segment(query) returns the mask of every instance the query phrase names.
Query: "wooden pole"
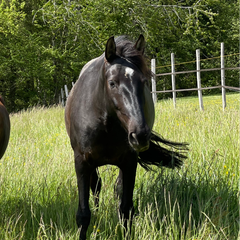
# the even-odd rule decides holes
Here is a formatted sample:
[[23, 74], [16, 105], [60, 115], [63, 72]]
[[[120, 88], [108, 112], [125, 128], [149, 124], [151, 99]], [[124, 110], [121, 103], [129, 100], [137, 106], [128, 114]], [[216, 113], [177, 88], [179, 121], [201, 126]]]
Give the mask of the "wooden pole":
[[61, 93], [62, 103], [63, 108], [64, 106], [64, 92], [62, 88], [61, 89]]
[[173, 98], [173, 103], [175, 109], [176, 107], [176, 94], [175, 89], [176, 91], [175, 76], [175, 66], [174, 53], [171, 53], [171, 68], [172, 76], [171, 74], [172, 82]]
[[64, 85], [66, 97], [67, 100], [69, 93], [68, 95], [68, 90], [67, 85]]
[[201, 84], [200, 66], [200, 51], [198, 48], [196, 51], [196, 60], [197, 80], [198, 94], [200, 109], [201, 110], [203, 111], [204, 110], [203, 103], [202, 95]]
[[222, 41], [221, 46], [221, 77], [222, 93], [222, 101], [223, 111], [226, 107], [226, 91], [224, 87], [225, 87], [225, 76], [224, 61], [224, 44]]
[[152, 85], [152, 96], [154, 104], [157, 102], [156, 86], [156, 79], [155, 75], [156, 71], [156, 63], [155, 59], [151, 59], [151, 70], [153, 75], [151, 79]]

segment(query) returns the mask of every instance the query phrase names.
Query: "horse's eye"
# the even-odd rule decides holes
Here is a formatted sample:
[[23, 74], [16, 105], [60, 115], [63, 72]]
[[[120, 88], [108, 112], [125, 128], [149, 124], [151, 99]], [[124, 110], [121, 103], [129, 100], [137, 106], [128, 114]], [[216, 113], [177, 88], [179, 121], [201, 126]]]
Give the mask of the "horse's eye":
[[114, 88], [115, 86], [115, 85], [114, 81], [109, 81], [109, 84], [110, 88]]

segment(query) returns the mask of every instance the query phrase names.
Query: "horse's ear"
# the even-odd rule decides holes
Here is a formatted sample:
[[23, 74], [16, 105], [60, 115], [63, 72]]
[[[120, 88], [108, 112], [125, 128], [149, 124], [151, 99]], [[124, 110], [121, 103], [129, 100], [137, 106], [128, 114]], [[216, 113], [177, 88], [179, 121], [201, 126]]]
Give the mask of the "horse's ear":
[[108, 62], [114, 61], [112, 60], [115, 58], [116, 54], [116, 45], [114, 40], [114, 36], [113, 36], [109, 38], [106, 45], [105, 53], [105, 57]]
[[145, 39], [143, 35], [141, 33], [140, 35], [134, 46], [135, 48], [143, 54], [144, 53], [145, 45]]

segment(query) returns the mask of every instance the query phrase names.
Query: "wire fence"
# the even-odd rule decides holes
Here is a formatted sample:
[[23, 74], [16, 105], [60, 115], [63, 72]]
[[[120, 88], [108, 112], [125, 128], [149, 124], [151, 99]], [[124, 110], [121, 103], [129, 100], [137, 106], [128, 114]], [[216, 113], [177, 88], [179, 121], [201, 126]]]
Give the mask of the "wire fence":
[[[151, 69], [153, 76], [151, 80], [152, 84], [152, 97], [155, 104], [157, 100], [157, 94], [162, 93], [173, 93], [173, 103], [176, 108], [176, 92], [198, 91], [199, 104], [201, 110], [204, 110], [202, 95], [202, 90], [217, 89], [222, 89], [222, 105], [224, 110], [226, 106], [226, 88], [231, 90], [240, 92], [240, 87], [226, 86], [225, 83], [225, 70], [240, 70], [240, 67], [229, 67], [225, 68], [224, 63], [224, 58], [231, 56], [240, 55], [240, 53], [230, 54], [228, 55], [224, 55], [224, 43], [221, 43], [221, 55], [219, 56], [200, 60], [200, 51], [198, 48], [196, 51], [196, 60], [192, 61], [179, 63], [175, 64], [174, 55], [172, 52], [171, 57], [171, 65], [160, 66], [156, 67], [156, 60], [154, 59], [151, 60]], [[197, 86], [196, 88], [180, 89], [176, 89], [176, 85], [175, 76], [181, 74], [188, 74], [191, 73], [196, 73], [196, 80]], [[200, 72], [208, 72], [210, 71], [221, 71], [221, 85], [208, 87], [201, 87], [201, 77]], [[156, 90], [156, 77], [167, 76], [171, 74], [172, 85], [172, 89], [166, 90]], [[212, 59], [217, 59], [217, 58], [221, 59], [221, 66], [218, 68], [200, 69], [200, 62]], [[66, 84], [61, 90], [59, 97], [59, 104], [62, 104], [64, 107], [69, 94], [69, 91]], [[175, 66], [180, 65], [187, 64], [189, 63], [196, 63], [196, 70], [182, 71], [175, 72]], [[165, 73], [156, 74], [156, 69], [163, 68], [166, 67], [171, 67], [171, 72]], [[72, 81], [72, 87], [75, 85]]]
[[[204, 110], [202, 95], [202, 90], [214, 89], [218, 88], [222, 90], [222, 105], [224, 110], [226, 106], [226, 89], [228, 89], [240, 92], [240, 88], [236, 87], [228, 86], [225, 85], [225, 70], [240, 70], [240, 67], [229, 67], [225, 68], [224, 59], [228, 56], [240, 55], [240, 53], [232, 54], [228, 55], [224, 55], [224, 43], [221, 43], [221, 52], [220, 56], [206, 59], [200, 60], [200, 51], [198, 48], [196, 51], [196, 60], [194, 61], [186, 62], [175, 64], [174, 53], [171, 54], [171, 65], [167, 65], [158, 67], [156, 67], [156, 63], [155, 59], [151, 59], [151, 69], [153, 73], [152, 82], [152, 97], [155, 104], [157, 100], [157, 93], [173, 93], [173, 103], [176, 108], [176, 93], [179, 92], [194, 91], [198, 91], [199, 104], [201, 110]], [[180, 89], [176, 89], [176, 85], [175, 76], [179, 74], [188, 74], [191, 73], [196, 73], [196, 80], [197, 86], [196, 88]], [[221, 71], [221, 85], [218, 86], [204, 87], [201, 86], [201, 72], [208, 72], [210, 71]], [[156, 77], [166, 76], [171, 74], [172, 85], [172, 89], [166, 90], [156, 91]], [[200, 62], [212, 59], [217, 59], [215, 58], [220, 58], [221, 62], [221, 66], [219, 68], [201, 69], [200, 66]], [[194, 62], [196, 63], [196, 70], [183, 71], [175, 72], [175, 66]], [[156, 74], [156, 69], [164, 67], [171, 67], [171, 72], [165, 73]]]

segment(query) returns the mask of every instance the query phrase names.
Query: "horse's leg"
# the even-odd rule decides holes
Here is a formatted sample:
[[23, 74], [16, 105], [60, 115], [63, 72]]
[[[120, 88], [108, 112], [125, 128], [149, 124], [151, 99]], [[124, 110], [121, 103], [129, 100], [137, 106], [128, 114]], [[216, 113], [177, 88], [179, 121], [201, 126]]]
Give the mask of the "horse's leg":
[[79, 197], [79, 203], [76, 218], [77, 225], [80, 230], [80, 238], [81, 240], [85, 240], [86, 238], [86, 233], [90, 222], [91, 214], [89, 207], [89, 198], [90, 180], [90, 176], [93, 170], [90, 166], [86, 161], [85, 157], [81, 154], [77, 153], [75, 153], [75, 167], [77, 178], [78, 189]]
[[99, 173], [96, 168], [92, 173], [91, 175], [90, 182], [91, 189], [94, 197], [94, 202], [96, 207], [98, 208], [99, 206], [99, 196], [101, 189], [101, 178], [99, 177]]
[[123, 191], [122, 194], [120, 205], [120, 214], [124, 221], [124, 226], [127, 231], [128, 221], [126, 220], [129, 220], [130, 231], [131, 231], [132, 219], [134, 213], [133, 200], [132, 201], [134, 187], [135, 183], [136, 170], [137, 166], [137, 157], [136, 155], [131, 153], [124, 160], [124, 162], [120, 167], [121, 170], [119, 175], [122, 180]]

